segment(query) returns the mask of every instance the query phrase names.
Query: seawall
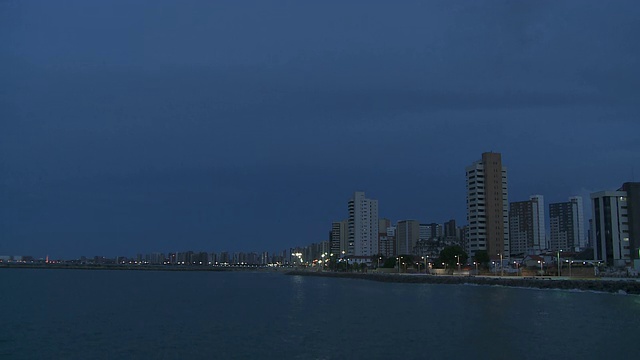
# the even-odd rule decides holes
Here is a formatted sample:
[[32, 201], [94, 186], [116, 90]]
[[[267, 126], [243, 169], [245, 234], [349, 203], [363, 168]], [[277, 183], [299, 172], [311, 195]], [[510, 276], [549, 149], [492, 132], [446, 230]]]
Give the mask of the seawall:
[[488, 277], [480, 276], [420, 275], [387, 274], [365, 273], [331, 272], [299, 271], [288, 271], [286, 275], [314, 276], [359, 279], [383, 282], [442, 284], [469, 284], [546, 289], [556, 289], [590, 291], [631, 294], [640, 295], [640, 282], [633, 280], [576, 279], [555, 279], [548, 277], [543, 278], [521, 277]]

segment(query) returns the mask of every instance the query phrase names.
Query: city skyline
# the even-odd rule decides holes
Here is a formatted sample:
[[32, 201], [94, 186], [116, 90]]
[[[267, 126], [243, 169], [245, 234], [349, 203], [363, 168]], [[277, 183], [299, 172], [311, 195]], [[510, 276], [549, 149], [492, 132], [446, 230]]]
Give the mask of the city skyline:
[[[112, 256], [158, 250], [250, 251], [283, 249], [326, 239], [332, 222], [345, 220], [345, 201], [358, 189], [380, 202], [379, 217], [442, 223], [454, 218], [459, 225], [466, 223], [464, 168], [484, 152], [500, 152], [509, 169], [509, 201], [525, 201], [533, 194], [543, 194], [546, 204], [565, 201], [570, 196], [581, 196], [586, 202], [592, 192], [617, 189], [621, 183], [640, 180], [639, 70], [640, 46], [634, 37], [639, 31], [640, 5], [634, 1], [589, 1], [489, 2], [352, 2], [226, 2], [182, 4], [162, 0], [130, 3], [8, 1], [0, 3], [0, 40], [4, 43], [0, 67], [0, 254], [73, 258], [93, 254]], [[585, 224], [591, 216], [589, 205], [584, 208]]]

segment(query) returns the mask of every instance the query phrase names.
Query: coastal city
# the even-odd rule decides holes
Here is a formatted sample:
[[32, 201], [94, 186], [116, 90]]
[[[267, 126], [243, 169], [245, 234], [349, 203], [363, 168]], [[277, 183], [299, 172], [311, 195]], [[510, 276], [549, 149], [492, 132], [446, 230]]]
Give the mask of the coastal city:
[[327, 271], [370, 271], [393, 273], [417, 273], [463, 275], [550, 275], [576, 277], [594, 277], [601, 273], [611, 276], [634, 277], [640, 268], [640, 182], [625, 182], [617, 189], [605, 189], [591, 194], [589, 202], [593, 219], [584, 220], [584, 198], [567, 193], [567, 202], [551, 203], [545, 206], [544, 195], [532, 194], [528, 199], [509, 202], [508, 172], [500, 153], [488, 152], [466, 167], [466, 224], [459, 226], [453, 218], [443, 224], [412, 219], [392, 220], [379, 217], [379, 201], [367, 197], [363, 191], [356, 191], [348, 201], [344, 219], [332, 222], [324, 240], [275, 252], [211, 252], [199, 251], [155, 252], [110, 258], [102, 256], [82, 257], [78, 259], [52, 259], [46, 257], [0, 255], [0, 265], [94, 266], [146, 266], [219, 268], [293, 267]]

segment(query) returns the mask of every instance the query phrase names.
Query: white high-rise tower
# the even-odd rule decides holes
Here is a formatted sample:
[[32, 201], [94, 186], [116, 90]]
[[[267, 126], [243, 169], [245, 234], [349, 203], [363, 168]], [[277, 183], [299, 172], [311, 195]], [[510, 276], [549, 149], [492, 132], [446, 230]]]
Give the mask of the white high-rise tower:
[[353, 196], [348, 203], [348, 209], [349, 213], [348, 224], [349, 237], [348, 252], [349, 256], [364, 257], [370, 257], [379, 253], [378, 244], [378, 200], [367, 199], [364, 192], [355, 192]]

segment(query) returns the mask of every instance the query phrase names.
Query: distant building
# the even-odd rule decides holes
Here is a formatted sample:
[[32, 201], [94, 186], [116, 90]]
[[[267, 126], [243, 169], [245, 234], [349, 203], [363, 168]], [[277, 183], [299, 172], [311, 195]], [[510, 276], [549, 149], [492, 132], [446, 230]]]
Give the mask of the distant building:
[[491, 152], [482, 154], [482, 159], [466, 167], [467, 209], [467, 219], [469, 226], [467, 234], [467, 251], [471, 257], [479, 250], [486, 250], [490, 258], [499, 258], [501, 254], [505, 258], [509, 258], [508, 191], [507, 167], [502, 167], [501, 154]]
[[586, 246], [586, 240], [584, 223], [582, 198], [577, 196], [569, 198], [569, 202], [555, 203], [549, 204], [550, 232], [550, 250], [555, 251], [561, 250], [566, 251], [582, 251]]
[[383, 218], [379, 219], [378, 240], [378, 253], [386, 257], [392, 257], [396, 256], [396, 248], [395, 227], [391, 225], [390, 219]]
[[452, 238], [459, 239], [458, 228], [456, 227], [456, 223], [454, 219], [453, 219], [444, 223], [444, 237], [447, 238]]
[[617, 191], [602, 191], [591, 194], [593, 221], [593, 233], [594, 259], [604, 261], [610, 266], [631, 266], [640, 271], [640, 182], [633, 183], [626, 183]]
[[404, 255], [413, 254], [413, 250], [419, 240], [420, 227], [420, 223], [416, 220], [402, 220], [397, 222], [396, 231], [397, 255]]
[[443, 234], [443, 230], [442, 225], [435, 223], [430, 223], [428, 224], [420, 224], [419, 236], [419, 240], [431, 240], [438, 239], [442, 238]]
[[544, 207], [544, 201], [542, 195], [535, 195], [530, 198], [530, 200], [510, 203], [509, 220], [510, 252], [512, 256], [517, 255], [535, 255], [540, 254], [545, 247], [545, 230]]
[[534, 213], [533, 228], [534, 233], [533, 252], [538, 254], [544, 250], [549, 248], [548, 241], [546, 233], [546, 221], [545, 208], [544, 197], [541, 195], [533, 195], [529, 197], [533, 205], [533, 215]]
[[364, 192], [355, 192], [353, 196], [348, 203], [349, 218], [348, 219], [348, 252], [349, 256], [366, 257], [370, 257], [378, 252], [378, 201], [366, 198]]
[[349, 237], [348, 228], [348, 220], [341, 221], [332, 223], [332, 227], [330, 235], [330, 252], [334, 254], [340, 254], [348, 252], [348, 241]]

